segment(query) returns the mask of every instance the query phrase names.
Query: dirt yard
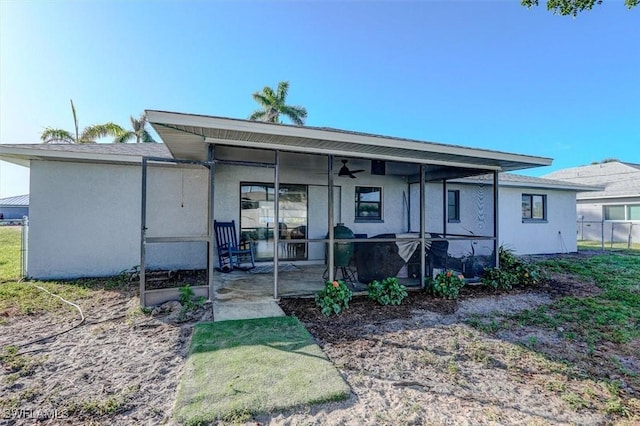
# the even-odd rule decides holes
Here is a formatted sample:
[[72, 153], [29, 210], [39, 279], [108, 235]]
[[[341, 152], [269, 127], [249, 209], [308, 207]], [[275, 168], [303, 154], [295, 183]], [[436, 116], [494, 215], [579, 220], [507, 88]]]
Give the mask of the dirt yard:
[[[490, 330], [503, 315], [550, 303], [559, 295], [597, 293], [596, 287], [566, 277], [534, 291], [497, 295], [465, 287], [459, 301], [436, 300], [421, 293], [411, 293], [406, 303], [396, 307], [382, 307], [362, 297], [354, 299], [350, 309], [337, 317], [324, 318], [309, 300], [282, 300], [283, 310], [299, 317], [354, 390], [350, 400], [257, 417], [248, 424], [316, 425], [407, 424], [460, 425], [499, 424], [554, 425], [561, 424], [640, 424], [640, 342], [599, 347], [592, 351], [559, 337], [556, 330], [516, 326]], [[14, 316], [11, 312], [0, 312], [0, 346], [17, 345], [18, 353], [4, 359], [0, 379], [0, 424], [169, 424], [177, 386], [184, 362], [193, 321], [179, 324], [171, 314], [145, 315], [138, 310], [134, 292], [123, 289], [116, 291], [99, 290], [80, 303], [87, 318], [84, 323], [63, 334], [35, 343], [29, 342], [67, 330], [80, 322], [76, 311], [57, 316], [45, 315]], [[607, 370], [601, 361], [615, 356], [633, 376], [623, 378], [617, 370]], [[613, 399], [605, 381], [616, 379], [627, 405]], [[209, 314], [202, 310], [198, 316], [206, 320]]]
[[621, 416], [606, 409], [614, 403], [602, 379], [620, 379], [619, 371], [604, 371], [600, 360], [616, 356], [626, 361], [630, 370], [640, 373], [640, 341], [631, 345], [599, 347], [589, 356], [586, 346], [575, 345], [559, 337], [557, 331], [518, 326], [489, 335], [469, 324], [491, 325], [505, 315], [549, 303], [559, 294], [588, 294], [598, 289], [566, 279], [535, 291], [490, 296], [482, 292], [465, 291], [458, 302], [426, 299], [420, 294], [411, 294], [408, 303], [399, 307], [377, 307], [365, 299], [358, 298], [343, 316], [327, 318], [320, 316], [310, 301], [290, 300], [281, 303], [285, 311], [300, 318], [352, 387], [354, 396], [348, 401], [312, 409], [298, 410], [257, 420], [268, 424], [348, 424], [389, 424], [478, 425], [484, 424], [563, 425], [640, 424], [640, 388], [637, 381], [623, 384], [625, 392], [635, 405]]

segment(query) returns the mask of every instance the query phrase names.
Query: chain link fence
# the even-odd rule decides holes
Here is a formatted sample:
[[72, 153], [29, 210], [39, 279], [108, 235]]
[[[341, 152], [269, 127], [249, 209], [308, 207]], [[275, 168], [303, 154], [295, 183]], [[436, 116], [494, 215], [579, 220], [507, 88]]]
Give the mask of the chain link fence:
[[577, 236], [578, 242], [593, 243], [594, 246], [599, 245], [602, 250], [625, 249], [639, 248], [640, 244], [640, 222], [636, 221], [597, 221], [579, 220], [577, 223]]
[[28, 243], [29, 221], [27, 216], [25, 216], [21, 219], [0, 219], [0, 226], [5, 226], [20, 227], [21, 233], [20, 258], [20, 278], [24, 278], [27, 276], [28, 266], [28, 255], [27, 257], [28, 249]]

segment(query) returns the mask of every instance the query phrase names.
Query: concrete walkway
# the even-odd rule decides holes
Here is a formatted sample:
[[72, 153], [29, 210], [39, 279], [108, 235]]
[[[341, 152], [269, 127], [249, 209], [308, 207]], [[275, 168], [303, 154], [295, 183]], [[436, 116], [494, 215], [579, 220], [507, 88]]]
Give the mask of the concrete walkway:
[[213, 311], [214, 321], [235, 320], [286, 316], [274, 299], [263, 299], [261, 300], [234, 301], [228, 300], [213, 300]]

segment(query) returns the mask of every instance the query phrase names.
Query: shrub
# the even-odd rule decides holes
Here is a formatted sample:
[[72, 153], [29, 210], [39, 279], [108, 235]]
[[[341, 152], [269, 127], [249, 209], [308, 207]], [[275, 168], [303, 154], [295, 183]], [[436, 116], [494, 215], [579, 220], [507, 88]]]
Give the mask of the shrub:
[[453, 271], [449, 270], [448, 271], [437, 274], [434, 279], [428, 279], [428, 287], [434, 296], [450, 299], [457, 299], [460, 290], [466, 283], [462, 274], [456, 275]]
[[179, 295], [180, 302], [182, 306], [182, 311], [184, 312], [195, 309], [203, 305], [205, 298], [201, 296], [195, 298], [195, 291], [187, 284], [179, 288]]
[[500, 268], [492, 268], [494, 267], [485, 269], [484, 273], [481, 279], [481, 283], [494, 289], [505, 290], [511, 290], [514, 285], [517, 284], [517, 276], [512, 273]]
[[487, 268], [481, 280], [483, 284], [496, 289], [509, 290], [518, 285], [527, 286], [536, 285], [543, 281], [542, 274], [537, 266], [524, 261], [515, 256], [512, 251], [501, 246], [499, 249], [499, 256], [500, 268]]
[[352, 292], [341, 279], [340, 281], [327, 282], [324, 289], [318, 292], [315, 296], [316, 305], [321, 308], [321, 312], [325, 315], [328, 316], [332, 314], [338, 314], [343, 310], [349, 308], [349, 302], [352, 297]]
[[389, 277], [380, 282], [375, 280], [368, 285], [368, 297], [382, 305], [400, 305], [403, 299], [407, 297], [408, 294], [404, 285], [400, 285], [397, 278], [393, 277]]

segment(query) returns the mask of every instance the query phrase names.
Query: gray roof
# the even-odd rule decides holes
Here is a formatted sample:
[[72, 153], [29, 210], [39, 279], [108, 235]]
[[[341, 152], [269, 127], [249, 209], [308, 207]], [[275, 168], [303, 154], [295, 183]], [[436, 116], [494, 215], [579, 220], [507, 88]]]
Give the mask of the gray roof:
[[140, 163], [143, 157], [153, 157], [172, 158], [170, 152], [164, 144], [158, 143], [120, 144], [98, 143], [94, 144], [0, 144], [0, 159], [23, 166], [29, 166], [29, 161], [44, 159], [66, 161], [79, 161], [117, 163]]
[[640, 165], [631, 163], [615, 162], [602, 163], [560, 170], [546, 175], [545, 178], [549, 178], [588, 185], [601, 186], [604, 190], [582, 194], [577, 194], [579, 199], [589, 198], [616, 197], [640, 197]]
[[97, 143], [93, 144], [2, 144], [1, 147], [27, 148], [33, 150], [66, 152], [73, 153], [108, 154], [118, 155], [141, 156], [170, 157], [170, 153], [164, 144], [160, 143], [120, 144], [102, 143]]
[[297, 126], [203, 115], [151, 110], [146, 111], [148, 121], [166, 144], [175, 158], [204, 161], [207, 157], [207, 146], [211, 144], [282, 151], [405, 162], [427, 165], [445, 170], [450, 167], [510, 171], [552, 164], [550, 158], [502, 152], [484, 149], [342, 130], [323, 127]]
[[0, 199], [0, 205], [5, 206], [28, 206], [29, 204], [29, 194], [24, 195], [15, 196], [3, 198]]
[[[512, 186], [538, 188], [556, 189], [561, 190], [566, 190], [578, 192], [600, 190], [602, 187], [597, 187], [558, 180], [535, 177], [511, 173], [499, 173], [499, 185], [506, 186]], [[492, 175], [481, 175], [457, 180], [455, 181], [464, 182], [471, 182], [475, 183], [481, 181], [492, 181]]]

